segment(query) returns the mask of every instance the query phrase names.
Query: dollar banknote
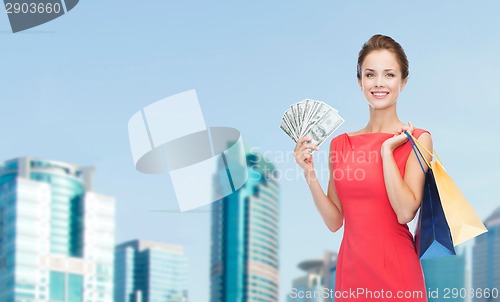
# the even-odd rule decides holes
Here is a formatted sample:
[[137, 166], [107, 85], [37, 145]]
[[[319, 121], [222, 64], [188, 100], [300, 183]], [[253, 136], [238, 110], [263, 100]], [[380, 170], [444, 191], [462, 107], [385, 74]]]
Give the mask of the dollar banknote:
[[311, 143], [320, 146], [345, 120], [339, 115], [338, 110], [319, 100], [305, 99], [295, 104], [291, 105], [289, 109], [284, 113], [280, 127], [293, 141], [297, 142], [301, 137], [306, 136], [311, 137]]

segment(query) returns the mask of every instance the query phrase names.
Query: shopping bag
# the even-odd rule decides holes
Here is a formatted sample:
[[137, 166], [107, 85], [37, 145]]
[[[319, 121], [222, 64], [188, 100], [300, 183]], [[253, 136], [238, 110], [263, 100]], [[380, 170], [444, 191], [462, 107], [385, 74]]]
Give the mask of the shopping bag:
[[[417, 253], [421, 259], [426, 259], [450, 255], [455, 255], [455, 252], [452, 239], [451, 234], [441, 202], [440, 197], [433, 172], [429, 164], [413, 141], [411, 137], [409, 137], [414, 152], [425, 175], [425, 179], [422, 199], [415, 238]], [[420, 155], [428, 167], [426, 172], [419, 157]]]
[[432, 169], [428, 169], [425, 175], [425, 181], [422, 201], [415, 239], [417, 252], [421, 259], [426, 259], [449, 255], [455, 255], [455, 252], [449, 227], [442, 207], [440, 198], [434, 177]]
[[455, 246], [466, 241], [486, 232], [488, 232], [482, 221], [468, 202], [460, 190], [445, 170], [440, 161], [436, 161], [431, 163], [437, 186], [450, 229], [453, 240]]
[[[482, 221], [467, 200], [458, 187], [445, 170], [441, 161], [434, 149], [433, 151], [435, 160], [430, 163], [431, 170], [432, 169], [446, 219], [450, 228], [452, 238], [454, 246], [464, 242], [488, 231]], [[424, 150], [428, 153], [431, 154], [419, 141], [410, 134], [412, 140], [417, 148], [417, 151]]]

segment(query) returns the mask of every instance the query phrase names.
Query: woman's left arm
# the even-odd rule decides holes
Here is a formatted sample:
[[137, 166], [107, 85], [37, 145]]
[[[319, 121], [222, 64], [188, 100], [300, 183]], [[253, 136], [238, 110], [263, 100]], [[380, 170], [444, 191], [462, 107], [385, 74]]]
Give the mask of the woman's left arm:
[[[405, 224], [411, 221], [414, 217], [421, 203], [425, 176], [416, 157], [412, 151], [406, 163], [404, 179], [401, 175], [393, 155], [394, 150], [399, 146], [408, 140], [404, 131], [414, 132], [411, 123], [409, 127], [403, 127], [397, 131], [400, 133], [382, 143], [381, 154], [383, 166], [384, 179], [387, 193], [392, 207], [396, 214], [399, 223]], [[422, 133], [419, 137], [419, 142], [432, 152], [432, 139], [429, 133]], [[423, 152], [423, 154], [429, 163], [432, 159], [432, 156]], [[428, 168], [423, 160], [422, 163], [425, 170]]]

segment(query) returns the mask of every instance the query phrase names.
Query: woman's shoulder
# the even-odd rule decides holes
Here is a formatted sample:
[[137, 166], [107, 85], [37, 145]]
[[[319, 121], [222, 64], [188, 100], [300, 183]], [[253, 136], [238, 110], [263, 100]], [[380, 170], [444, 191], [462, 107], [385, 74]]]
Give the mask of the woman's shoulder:
[[339, 140], [343, 139], [346, 135], [345, 131], [344, 133], [341, 133], [332, 138], [330, 142], [330, 148], [333, 149], [334, 149], [337, 144]]
[[414, 128], [412, 135], [416, 138], [419, 138], [421, 134], [426, 133], [430, 135], [431, 135], [430, 131], [426, 129], [420, 128]]
[[341, 137], [342, 137], [347, 134], [344, 132], [342, 133], [341, 133], [332, 138], [332, 141], [337, 140]]

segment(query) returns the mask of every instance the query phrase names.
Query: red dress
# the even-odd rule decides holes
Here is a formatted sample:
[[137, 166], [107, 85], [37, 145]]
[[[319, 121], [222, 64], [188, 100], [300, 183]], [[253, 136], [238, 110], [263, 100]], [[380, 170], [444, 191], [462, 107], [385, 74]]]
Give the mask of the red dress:
[[[343, 209], [344, 221], [344, 233], [338, 257], [335, 284], [335, 301], [389, 301], [422, 302], [427, 300], [422, 268], [414, 245], [413, 238], [406, 224], [400, 224], [390, 203], [385, 187], [380, 149], [382, 143], [394, 135], [386, 133], [369, 133], [349, 136], [344, 132], [331, 140], [331, 148], [334, 185]], [[406, 162], [412, 151], [409, 141], [394, 150], [393, 154], [400, 172], [403, 177]], [[415, 129], [413, 134], [416, 138], [427, 130]]]

